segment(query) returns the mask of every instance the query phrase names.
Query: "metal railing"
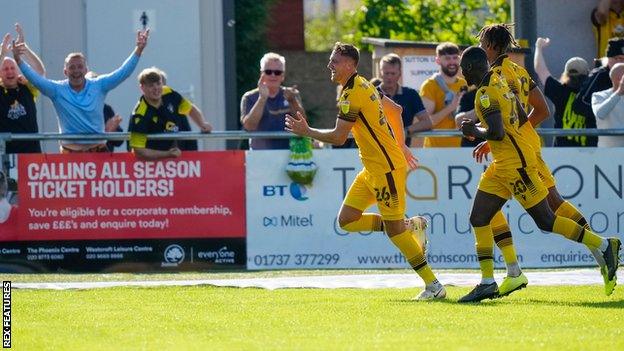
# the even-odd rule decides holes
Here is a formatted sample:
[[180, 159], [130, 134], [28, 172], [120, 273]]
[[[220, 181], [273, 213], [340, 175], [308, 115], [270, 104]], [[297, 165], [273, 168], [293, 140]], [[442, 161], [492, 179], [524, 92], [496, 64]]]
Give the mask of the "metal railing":
[[[147, 135], [148, 139], [159, 140], [196, 140], [200, 139], [233, 140], [239, 140], [259, 138], [289, 138], [294, 136], [293, 134], [285, 131], [281, 132], [257, 132], [235, 131], [215, 131], [210, 133], [190, 132], [186, 132], [155, 134]], [[44, 133], [26, 133], [22, 134], [0, 133], [0, 155], [5, 153], [6, 149], [6, 142], [11, 141], [44, 140], [92, 140], [96, 141], [107, 140], [128, 140], [130, 134], [126, 132], [115, 132], [100, 134], [71, 134], [51, 133], [48, 132]], [[624, 128], [612, 129], [569, 129], [547, 128], [536, 128], [537, 132], [543, 136], [624, 136]], [[452, 130], [435, 130], [423, 132], [412, 133], [411, 137], [438, 137], [461, 136], [461, 132], [457, 130]]]

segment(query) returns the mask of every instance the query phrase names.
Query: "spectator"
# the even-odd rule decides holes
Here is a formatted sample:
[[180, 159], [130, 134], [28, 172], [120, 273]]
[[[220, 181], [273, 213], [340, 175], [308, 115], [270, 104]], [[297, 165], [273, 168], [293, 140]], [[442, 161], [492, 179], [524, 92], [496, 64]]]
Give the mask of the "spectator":
[[[15, 60], [6, 56], [10, 50], [11, 34], [6, 34], [3, 40], [0, 55], [0, 86], [0, 133], [38, 133], [36, 100], [40, 92], [22, 76]], [[46, 72], [43, 64], [39, 58], [25, 43], [23, 31], [20, 25], [16, 23], [15, 27], [18, 35], [14, 44], [20, 47], [25, 58], [41, 76], [45, 76]], [[6, 143], [6, 153], [41, 153], [40, 141], [35, 140], [26, 141], [11, 141]]]
[[[241, 123], [246, 131], [285, 131], [285, 116], [288, 113], [295, 116], [298, 111], [305, 117], [305, 112], [302, 106], [300, 95], [296, 87], [286, 87], [282, 86], [285, 76], [285, 58], [275, 53], [266, 53], [260, 61], [260, 76], [257, 88], [246, 92], [241, 99]], [[289, 139], [263, 139], [255, 138], [250, 141], [250, 149], [289, 149]]]
[[[454, 116], [463, 92], [459, 92], [461, 88], [467, 86], [466, 81], [458, 75], [459, 71], [459, 61], [460, 55], [459, 47], [455, 44], [446, 42], [438, 45], [436, 49], [436, 56], [435, 61], [440, 67], [440, 72], [435, 74], [429, 78], [422, 84], [420, 93], [427, 112], [430, 114], [433, 126], [433, 129], [456, 129]], [[461, 143], [461, 137], [426, 137], [424, 143], [424, 147], [459, 147]]]
[[[34, 72], [30, 66], [21, 59], [22, 53], [21, 44], [14, 46], [14, 57], [26, 78], [45, 95], [49, 97], [54, 105], [59, 119], [59, 124], [61, 133], [75, 134], [80, 133], [105, 133], [103, 112], [104, 108], [104, 101], [108, 92], [120, 84], [133, 72], [148, 41], [149, 30], [137, 32], [136, 46], [133, 52], [119, 68], [113, 72], [94, 79], [86, 78], [88, 70], [86, 59], [82, 53], [71, 53], [65, 58], [64, 73], [67, 79], [60, 81], [49, 80]], [[62, 153], [81, 152], [108, 152], [105, 141], [81, 140], [69, 141], [65, 140], [60, 142]]]
[[[572, 103], [578, 93], [580, 86], [587, 78], [589, 71], [589, 64], [582, 58], [578, 57], [574, 57], [568, 60], [565, 65], [564, 71], [559, 81], [553, 78], [546, 64], [542, 50], [550, 44], [550, 38], [538, 38], [535, 45], [534, 66], [535, 71], [544, 87], [544, 94], [551, 100], [555, 107], [554, 115], [555, 123], [555, 128], [570, 129], [582, 129], [587, 128], [587, 122], [588, 116], [577, 113], [572, 107]], [[560, 136], [555, 138], [554, 146], [561, 147], [576, 147], [587, 146], [587, 136], [581, 135], [573, 136]]]
[[[108, 104], [105, 103], [103, 111], [105, 127], [105, 132], [124, 132], [120, 125], [122, 118], [120, 115], [116, 114], [112, 107]], [[106, 144], [108, 151], [113, 152], [115, 147], [119, 147], [123, 144], [123, 140], [107, 140]], [[86, 75], [86, 78], [90, 78], [94, 79], [98, 77], [98, 74], [93, 71], [89, 71]]]
[[166, 158], [175, 158], [181, 156], [181, 151], [175, 140], [148, 140], [146, 134], [173, 133], [180, 131], [179, 127], [188, 115], [198, 126], [202, 132], [209, 132], [213, 129], [210, 123], [206, 122], [202, 113], [196, 106], [169, 87], [163, 84], [164, 73], [157, 68], [153, 67], [143, 70], [138, 77], [140, 88], [143, 94], [140, 98], [135, 108], [129, 125], [130, 137], [129, 145], [139, 159], [154, 160]]
[[[622, 97], [624, 94], [624, 63], [618, 63], [612, 67], [609, 73], [613, 87], [603, 91], [597, 92], [592, 95], [592, 108], [596, 117], [597, 128], [601, 129], [618, 128], [624, 128], [624, 101]], [[598, 147], [624, 147], [624, 136], [599, 136], [598, 141]]]
[[380, 63], [380, 70], [381, 80], [378, 89], [381, 93], [391, 99], [403, 108], [402, 113], [403, 124], [405, 127], [405, 144], [411, 146], [411, 139], [409, 136], [413, 133], [432, 129], [432, 122], [428, 112], [425, 108], [421, 98], [416, 90], [408, 87], [400, 86], [399, 81], [401, 78], [401, 59], [397, 54], [391, 53], [382, 57]]
[[596, 40], [597, 53], [596, 57], [601, 57], [605, 52], [607, 45], [609, 39], [615, 37], [624, 37], [624, 0], [600, 0], [597, 7], [592, 12], [591, 19]]
[[[177, 140], [177, 145], [180, 150], [185, 151], [198, 151], [198, 144], [197, 140]], [[192, 131], [191, 126], [187, 118], [180, 119], [179, 132], [188, 132]], [[160, 71], [162, 75], [163, 85], [167, 85], [167, 77], [166, 72]]]
[[[605, 90], [613, 86], [609, 77], [609, 70], [615, 64], [624, 62], [624, 38], [613, 38], [608, 41], [606, 52], [607, 60], [606, 66], [593, 69], [586, 80], [582, 84], [578, 94], [575, 98], [573, 105], [573, 111], [581, 115], [586, 116], [586, 128], [596, 128], [596, 120], [591, 105], [592, 94], [599, 91]], [[597, 146], [597, 137], [587, 137], [587, 146]]]

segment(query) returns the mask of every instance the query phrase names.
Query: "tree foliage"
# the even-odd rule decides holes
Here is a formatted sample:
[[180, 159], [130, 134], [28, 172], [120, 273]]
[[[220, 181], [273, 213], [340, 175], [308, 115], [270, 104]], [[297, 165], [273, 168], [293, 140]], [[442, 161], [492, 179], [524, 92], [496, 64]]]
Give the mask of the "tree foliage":
[[309, 50], [328, 50], [336, 40], [354, 43], [362, 47], [361, 38], [366, 37], [435, 42], [450, 41], [460, 44], [476, 44], [475, 36], [483, 25], [500, 22], [508, 23], [510, 19], [510, 8], [508, 0], [362, 0], [360, 8], [341, 14], [337, 19], [332, 13], [327, 17], [310, 21], [306, 25], [306, 45]]

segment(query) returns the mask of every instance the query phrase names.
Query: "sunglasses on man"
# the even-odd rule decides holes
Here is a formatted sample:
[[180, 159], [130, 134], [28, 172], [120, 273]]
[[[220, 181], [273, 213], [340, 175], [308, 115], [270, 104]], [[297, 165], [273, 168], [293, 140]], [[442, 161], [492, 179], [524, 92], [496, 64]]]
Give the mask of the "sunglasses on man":
[[279, 70], [276, 70], [266, 69], [262, 72], [267, 75], [273, 75], [278, 76], [282, 75], [283, 71]]

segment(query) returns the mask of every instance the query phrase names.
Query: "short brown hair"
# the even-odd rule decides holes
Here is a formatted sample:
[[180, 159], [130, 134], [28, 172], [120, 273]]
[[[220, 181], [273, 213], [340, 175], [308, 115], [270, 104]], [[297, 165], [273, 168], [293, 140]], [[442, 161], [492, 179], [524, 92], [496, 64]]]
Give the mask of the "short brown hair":
[[138, 76], [138, 80], [141, 85], [154, 83], [159, 82], [164, 82], [166, 76], [163, 71], [155, 67], [151, 67], [145, 69], [140, 72]]
[[354, 61], [356, 66], [358, 65], [359, 61], [359, 49], [353, 45], [339, 42], [336, 42], [334, 46], [332, 51], [344, 56], [350, 57]]
[[400, 70], [402, 64], [400, 56], [394, 53], [390, 53], [391, 54], [384, 55], [381, 59], [379, 64], [386, 63], [393, 65], [398, 65]]
[[67, 64], [71, 59], [76, 58], [82, 58], [85, 63], [86, 63], [86, 58], [83, 53], [79, 52], [72, 52], [67, 55], [64, 61], [64, 65], [68, 65]]
[[450, 42], [441, 42], [436, 48], [436, 54], [437, 56], [448, 55], [459, 55], [460, 53], [459, 47], [455, 44]]

